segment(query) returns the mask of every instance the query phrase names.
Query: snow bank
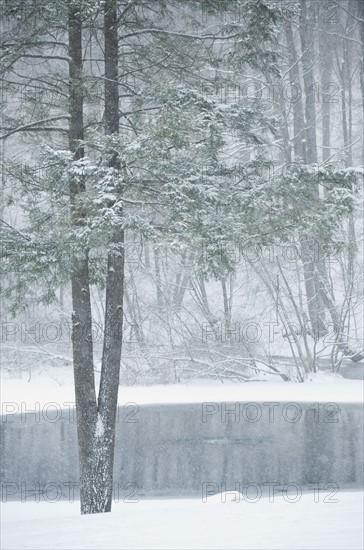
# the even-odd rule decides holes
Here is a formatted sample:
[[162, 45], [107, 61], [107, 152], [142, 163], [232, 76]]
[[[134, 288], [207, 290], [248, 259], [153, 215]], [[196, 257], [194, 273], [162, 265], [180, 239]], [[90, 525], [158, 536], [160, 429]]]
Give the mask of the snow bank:
[[305, 493], [297, 503], [287, 502], [281, 495], [270, 502], [268, 498], [263, 498], [256, 503], [223, 501], [220, 496], [214, 497], [206, 503], [196, 499], [140, 501], [136, 503], [115, 503], [111, 513], [80, 517], [77, 503], [61, 502], [54, 504], [44, 502], [10, 503], [2, 504], [2, 546], [3, 550], [18, 549], [112, 549], [225, 549], [336, 550], [340, 549], [351, 550], [362, 548], [363, 526], [363, 494], [359, 492], [343, 492], [336, 495], [338, 502], [324, 502], [328, 495], [320, 494], [318, 502], [314, 502], [314, 493]]
[[[196, 380], [186, 384], [120, 387], [119, 396], [119, 405], [133, 402], [140, 404], [159, 404], [240, 401], [240, 402], [263, 401], [328, 402], [363, 402], [363, 382], [358, 380], [348, 380], [329, 373], [321, 372], [310, 376], [309, 380], [302, 384], [290, 382], [276, 381], [241, 383]], [[41, 406], [50, 402], [55, 402], [61, 406], [65, 403], [73, 403], [75, 399], [74, 393], [72, 372], [67, 371], [67, 375], [55, 374], [52, 379], [49, 375], [34, 375], [29, 382], [25, 379], [3, 379], [2, 383], [1, 398], [3, 402], [25, 403], [31, 406], [38, 402]]]

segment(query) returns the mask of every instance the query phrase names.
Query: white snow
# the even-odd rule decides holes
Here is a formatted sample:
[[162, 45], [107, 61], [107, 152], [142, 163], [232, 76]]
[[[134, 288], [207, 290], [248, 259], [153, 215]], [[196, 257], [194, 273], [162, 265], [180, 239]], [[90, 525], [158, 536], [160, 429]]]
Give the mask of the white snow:
[[95, 433], [96, 437], [102, 437], [104, 433], [104, 425], [101, 417], [99, 413], [98, 416], [96, 425], [96, 429]]
[[[9, 502], [1, 504], [1, 546], [3, 550], [18, 549], [91, 549], [202, 549], [325, 550], [351, 550], [363, 548], [363, 491], [340, 490], [335, 496], [339, 502], [325, 501], [323, 491], [317, 503], [313, 492], [304, 493], [297, 502], [289, 502], [280, 495], [274, 497], [273, 503], [266, 495], [253, 503], [230, 494], [209, 496], [206, 503], [196, 498], [144, 500], [113, 503], [113, 513], [87, 516], [79, 516], [79, 502], [60, 501], [56, 502]], [[329, 373], [318, 373], [302, 384], [281, 382], [221, 383], [197, 380], [188, 384], [141, 387], [120, 387], [119, 403], [155, 404], [217, 402], [221, 401], [262, 402], [270, 401], [297, 402], [363, 402], [363, 381], [347, 380]], [[3, 411], [13, 414], [22, 410], [22, 403], [29, 409], [52, 402], [67, 408], [74, 402], [73, 378], [71, 369], [53, 369], [52, 373], [32, 374], [32, 378], [4, 378], [2, 386]], [[97, 433], [101, 434], [103, 426], [98, 422]]]
[[142, 500], [136, 503], [114, 503], [112, 513], [87, 516], [79, 516], [79, 503], [64, 501], [55, 503], [39, 502], [10, 502], [2, 505], [2, 550], [19, 549], [106, 549], [226, 549], [335, 550], [340, 549], [351, 550], [363, 548], [363, 492], [346, 491], [336, 494], [339, 502], [324, 502], [324, 495], [320, 494], [319, 502], [314, 502], [314, 493], [305, 493], [298, 502], [286, 502], [281, 495], [270, 502], [268, 498], [263, 498], [255, 503], [245, 501], [235, 502], [228, 498], [224, 503], [221, 495], [212, 497], [205, 503], [198, 499], [161, 500]]
[[[272, 401], [295, 402], [363, 402], [364, 381], [344, 379], [337, 375], [322, 372], [312, 376], [306, 382], [300, 383], [277, 381], [238, 383], [227, 381], [223, 385], [220, 381], [197, 380], [186, 384], [119, 387], [119, 404], [135, 403], [139, 405], [148, 404], [192, 403], [211, 402], [257, 402]], [[75, 400], [72, 369], [55, 369], [48, 373], [38, 374], [33, 374], [29, 382], [27, 377], [19, 378], [3, 378], [1, 386], [1, 399], [3, 403], [15, 403], [15, 410], [8, 408], [9, 412], [17, 413], [16, 408], [21, 409], [21, 404], [33, 409], [38, 402], [40, 407], [50, 403], [56, 403], [59, 407], [69, 409]]]

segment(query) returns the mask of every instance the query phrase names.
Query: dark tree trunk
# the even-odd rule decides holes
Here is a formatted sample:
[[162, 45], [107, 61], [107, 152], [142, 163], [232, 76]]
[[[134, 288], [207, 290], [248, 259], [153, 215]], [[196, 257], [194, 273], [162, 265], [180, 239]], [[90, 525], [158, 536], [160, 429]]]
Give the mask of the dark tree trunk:
[[[107, 512], [111, 510], [116, 421], [123, 329], [123, 297], [124, 275], [124, 231], [122, 227], [122, 209], [118, 213], [120, 217], [119, 226], [113, 228], [110, 238], [107, 265], [104, 340], [98, 403], [97, 456], [98, 472], [97, 479], [102, 509], [97, 511]], [[117, 136], [119, 132], [118, 46], [117, 19], [116, 1], [111, 0], [105, 3], [104, 22], [105, 52], [105, 134]], [[115, 148], [111, 155], [110, 166], [116, 172], [120, 171], [120, 162]], [[122, 193], [121, 187], [117, 192]]]
[[[76, 250], [73, 256], [73, 260], [71, 280], [73, 313], [72, 320], [72, 334], [74, 377], [76, 404], [79, 457], [81, 513], [90, 513], [93, 493], [94, 438], [97, 414], [93, 360], [92, 324], [88, 256], [88, 251]], [[84, 138], [83, 115], [82, 53], [82, 30], [81, 15], [76, 6], [72, 5], [69, 11], [69, 54], [71, 59], [69, 66], [69, 109], [70, 113], [69, 130], [69, 147], [75, 161], [79, 160], [85, 155], [81, 144]], [[83, 214], [77, 206], [77, 197], [85, 191], [85, 183], [76, 179], [70, 180], [70, 199], [73, 222], [76, 227], [83, 225]]]
[[[106, 512], [111, 511], [116, 417], [122, 341], [124, 263], [124, 233], [120, 223], [120, 227], [112, 228], [107, 263], [104, 339], [99, 394], [96, 400], [93, 360], [92, 335], [92, 323], [88, 258], [88, 251], [75, 255], [72, 276], [73, 324], [73, 349], [80, 473], [81, 514]], [[70, 87], [70, 148], [76, 161], [85, 156], [81, 144], [84, 137], [83, 122], [82, 46], [82, 32], [81, 15], [77, 7], [71, 7], [69, 15]], [[118, 62], [117, 23], [116, 2], [107, 2], [105, 8], [104, 27], [105, 41], [105, 135], [117, 135], [119, 131]], [[71, 205], [75, 226], [83, 225], [83, 213], [76, 206], [76, 200], [79, 194], [85, 191], [85, 183], [74, 180], [70, 184]], [[117, 152], [111, 155], [110, 166], [116, 171], [120, 169]]]

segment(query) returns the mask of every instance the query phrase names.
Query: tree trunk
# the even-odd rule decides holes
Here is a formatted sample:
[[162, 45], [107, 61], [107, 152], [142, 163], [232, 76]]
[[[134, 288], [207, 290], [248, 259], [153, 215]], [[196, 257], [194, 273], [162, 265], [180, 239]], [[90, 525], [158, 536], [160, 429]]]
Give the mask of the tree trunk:
[[156, 293], [157, 303], [157, 308], [161, 311], [165, 311], [165, 303], [164, 296], [162, 290], [162, 281], [160, 263], [160, 252], [157, 245], [154, 248], [154, 254], [155, 276]]
[[[359, 24], [361, 47], [360, 72], [360, 81], [362, 100], [362, 117], [363, 127], [364, 129], [364, 2], [358, 0], [358, 16], [360, 21]], [[362, 165], [364, 165], [364, 131], [363, 129], [362, 149]]]
[[[121, 355], [123, 318], [124, 244], [124, 233], [120, 223], [120, 227], [114, 227], [111, 232], [107, 265], [104, 340], [98, 401], [96, 400], [93, 359], [91, 324], [92, 323], [87, 250], [81, 258], [76, 257], [72, 276], [73, 322], [73, 347], [79, 452], [81, 513], [85, 514], [107, 512], [111, 510], [116, 417]], [[79, 140], [83, 140], [82, 44], [82, 33], [81, 16], [77, 8], [71, 7], [69, 17], [70, 81], [70, 147], [76, 161], [84, 156], [83, 150], [79, 145]], [[117, 18], [115, 2], [108, 2], [105, 6], [104, 28], [105, 38], [105, 134], [110, 135], [119, 134], [118, 89], [118, 65]], [[72, 181], [70, 187], [71, 205], [74, 205], [77, 194], [85, 190], [85, 184]], [[111, 157], [110, 165], [116, 172], [120, 169], [118, 157], [115, 152]], [[72, 206], [76, 224], [82, 225], [82, 213]]]
[[234, 340], [234, 335], [232, 332], [232, 327], [231, 325], [233, 292], [234, 280], [232, 275], [230, 275], [229, 280], [229, 296], [227, 289], [226, 278], [221, 279], [222, 290], [224, 311], [224, 316], [225, 326], [222, 332], [224, 342], [225, 340], [231, 344], [232, 344]]
[[[321, 77], [320, 82], [321, 90], [322, 112], [322, 162], [325, 163], [330, 159], [331, 153], [331, 102], [337, 103], [337, 99], [332, 99], [332, 89], [334, 85], [331, 81], [333, 65], [334, 43], [333, 35], [323, 32], [320, 36], [320, 57]], [[325, 24], [325, 19], [327, 16], [326, 6], [323, 6], [322, 12], [320, 15], [320, 20], [323, 27]]]
[[[277, 110], [279, 114], [280, 120], [280, 130], [282, 138], [283, 154], [284, 162], [288, 164], [292, 163], [291, 145], [290, 140], [288, 119], [288, 115], [285, 104], [284, 89], [284, 83], [282, 78], [278, 78], [274, 82], [270, 81], [268, 82], [273, 86], [273, 90], [278, 90], [277, 97]], [[274, 96], [274, 103], [276, 103], [275, 98]]]
[[[291, 23], [287, 22], [285, 26], [286, 37], [289, 54], [290, 69], [289, 69], [291, 92], [292, 97], [296, 98], [293, 102], [293, 126], [294, 134], [293, 141], [295, 160], [306, 162], [317, 162], [316, 143], [315, 108], [315, 99], [313, 87], [313, 74], [309, 56], [311, 52], [306, 49], [307, 37], [307, 23], [306, 2], [302, 0], [301, 7], [300, 31], [304, 77], [304, 85], [306, 101], [304, 112], [300, 81], [299, 60], [295, 45]], [[303, 264], [303, 270], [307, 300], [307, 304], [312, 332], [317, 336], [323, 331], [323, 325], [320, 313], [319, 298], [319, 293], [317, 285], [317, 272], [315, 268], [315, 262], [310, 249], [310, 243], [305, 239], [301, 239], [301, 252]], [[307, 129], [310, 122], [311, 128]], [[307, 146], [310, 140], [310, 147]]]
[[187, 289], [191, 274], [190, 273], [192, 264], [194, 260], [194, 256], [193, 252], [188, 253], [190, 254], [185, 253], [182, 255], [181, 268], [176, 277], [176, 281], [173, 296], [173, 308], [178, 311], [182, 306], [183, 300]]
[[313, 5], [310, 6], [310, 17], [307, 12], [307, 0], [301, 0], [300, 32], [302, 53], [302, 59], [303, 77], [305, 96], [305, 131], [306, 137], [307, 159], [307, 163], [317, 163], [316, 123], [316, 108], [315, 104], [316, 98], [313, 66], [315, 58], [314, 53], [314, 36], [313, 32], [314, 26], [314, 19], [312, 16], [312, 11]]
[[300, 82], [300, 78], [297, 54], [293, 34], [291, 22], [286, 22], [285, 27], [285, 31], [289, 55], [289, 61], [290, 67], [289, 72], [293, 114], [293, 143], [295, 159], [296, 162], [300, 160], [306, 163], [306, 144], [304, 130], [305, 126], [302, 102], [302, 95]]
[[[76, 251], [73, 258], [71, 281], [73, 311], [72, 318], [72, 337], [75, 393], [76, 403], [78, 443], [79, 453], [80, 485], [81, 513], [89, 513], [93, 510], [94, 488], [94, 442], [97, 414], [93, 360], [92, 323], [88, 257], [88, 250], [80, 252]], [[77, 6], [73, 4], [69, 10], [69, 53], [70, 57], [69, 72], [70, 116], [69, 127], [69, 147], [75, 161], [79, 160], [85, 155], [81, 143], [84, 138], [83, 115], [82, 53], [82, 30], [81, 15]], [[85, 182], [75, 178], [70, 181], [70, 202], [74, 226], [83, 226], [82, 214], [76, 205], [78, 194], [85, 192]]]
[[[122, 227], [122, 210], [118, 212], [120, 219], [119, 226], [114, 226], [110, 237], [107, 264], [104, 337], [98, 405], [98, 420], [96, 434], [96, 473], [95, 478], [98, 496], [97, 509], [92, 511], [107, 512], [111, 511], [116, 420], [123, 330], [123, 297], [124, 275], [124, 231]], [[105, 135], [119, 135], [119, 99], [118, 76], [118, 42], [116, 1], [112, 0], [105, 3], [104, 14], [105, 58]], [[113, 152], [109, 164], [115, 171], [120, 171], [120, 164], [117, 153]]]
[[[299, 28], [300, 34], [302, 54], [302, 64], [305, 99], [305, 124], [306, 146], [306, 160], [308, 164], [316, 164], [318, 160], [317, 155], [316, 124], [316, 100], [314, 74], [315, 55], [314, 54], [314, 24], [315, 20], [312, 8], [317, 9], [317, 5], [310, 3], [310, 15], [307, 9], [307, 0], [301, 0], [301, 9], [300, 24]], [[301, 247], [308, 307], [312, 334], [315, 340], [319, 338], [326, 333], [325, 320], [325, 309], [323, 299], [320, 291], [321, 287], [319, 263], [325, 260], [321, 257], [321, 250], [319, 249], [319, 258], [315, 258], [312, 252], [317, 247], [319, 247], [319, 243], [309, 242], [303, 238]], [[317, 185], [315, 191], [319, 200], [319, 190]]]

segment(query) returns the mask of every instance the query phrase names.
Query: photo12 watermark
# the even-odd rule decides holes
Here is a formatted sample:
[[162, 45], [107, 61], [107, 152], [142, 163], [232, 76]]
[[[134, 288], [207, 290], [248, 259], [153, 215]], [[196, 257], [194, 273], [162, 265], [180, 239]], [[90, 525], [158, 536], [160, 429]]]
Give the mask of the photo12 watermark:
[[210, 423], [217, 420], [222, 423], [232, 422], [235, 423], [248, 423], [267, 422], [271, 423], [283, 421], [293, 424], [305, 419], [308, 415], [313, 419], [315, 423], [337, 423], [340, 421], [341, 411], [340, 406], [334, 402], [305, 404], [305, 406], [296, 402], [273, 402], [248, 402], [244, 403], [240, 402], [203, 402], [201, 406], [201, 418], [203, 423]]
[[322, 336], [323, 345], [336, 344], [340, 335], [338, 328], [331, 322], [311, 324], [307, 319], [305, 323], [301, 323], [292, 321], [284, 323], [273, 321], [258, 322], [250, 321], [244, 323], [236, 322], [230, 322], [228, 325], [225, 321], [219, 322], [203, 322], [201, 328], [201, 343], [216, 342], [233, 344], [248, 343], [253, 344], [263, 341], [271, 343], [284, 340], [290, 343], [296, 343], [308, 335], [316, 339], [320, 336]]
[[[41, 502], [54, 503], [61, 501], [67, 501], [71, 503], [79, 500], [80, 490], [80, 483], [68, 480], [63, 482], [56, 482], [52, 481], [45, 483], [36, 482], [32, 483], [24, 481], [19, 482], [9, 481], [5, 481], [1, 483], [1, 499], [3, 503], [19, 500], [24, 503], [29, 501], [37, 503]], [[113, 482], [112, 487], [112, 501], [116, 503], [120, 502], [134, 504], [139, 502], [140, 491], [140, 487], [135, 481], [128, 481], [123, 483], [117, 482]]]
[[[73, 424], [77, 421], [76, 414], [76, 403], [71, 401], [67, 401], [60, 403], [54, 401], [45, 403], [36, 402], [32, 404], [24, 402], [2, 401], [1, 418], [3, 424], [11, 422], [18, 421], [25, 424], [31, 422], [38, 424], [44, 422], [53, 424], [63, 421]], [[140, 408], [138, 404], [134, 402], [129, 402], [122, 405], [118, 406], [116, 412], [116, 423], [133, 424], [140, 423]], [[97, 404], [89, 403], [88, 407], [82, 411], [91, 422], [97, 415]]]
[[339, 485], [333, 482], [321, 483], [312, 483], [307, 486], [292, 481], [284, 484], [283, 485], [277, 481], [269, 481], [262, 483], [257, 483], [252, 481], [244, 482], [238, 481], [227, 486], [225, 482], [204, 481], [202, 484], [202, 502], [207, 503], [211, 497], [223, 504], [227, 502], [233, 502], [237, 503], [244, 502], [255, 504], [263, 499], [267, 499], [269, 503], [273, 503], [280, 499], [292, 504], [299, 502], [306, 491], [312, 493], [312, 502], [317, 503], [321, 502], [331, 504], [340, 502], [336, 495], [339, 493]]

